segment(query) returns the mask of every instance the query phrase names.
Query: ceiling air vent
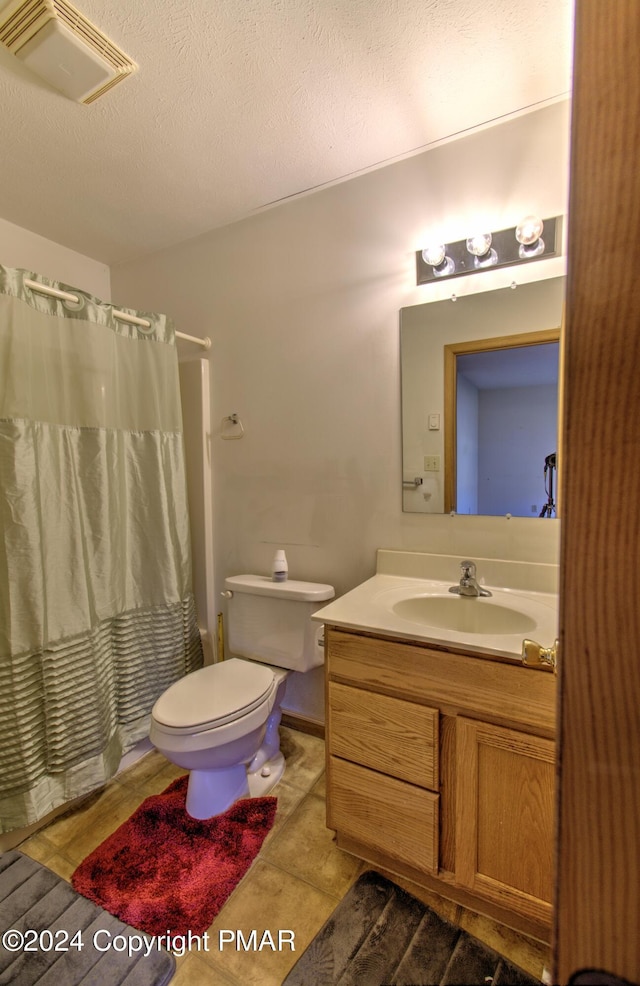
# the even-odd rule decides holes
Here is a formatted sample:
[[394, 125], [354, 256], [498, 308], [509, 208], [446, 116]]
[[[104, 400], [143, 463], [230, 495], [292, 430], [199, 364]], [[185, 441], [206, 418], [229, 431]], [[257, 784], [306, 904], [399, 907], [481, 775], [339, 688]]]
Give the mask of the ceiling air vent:
[[25, 63], [31, 70], [69, 98], [85, 104], [93, 102], [137, 69], [136, 64], [66, 0], [16, 0], [0, 13], [0, 42]]

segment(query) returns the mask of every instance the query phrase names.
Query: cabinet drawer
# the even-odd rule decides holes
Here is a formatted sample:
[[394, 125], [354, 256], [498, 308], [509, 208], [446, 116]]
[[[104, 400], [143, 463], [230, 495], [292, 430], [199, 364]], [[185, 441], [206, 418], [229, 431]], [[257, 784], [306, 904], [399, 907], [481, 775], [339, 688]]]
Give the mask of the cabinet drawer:
[[436, 874], [438, 867], [438, 795], [332, 756], [329, 760], [327, 825], [338, 832], [417, 869]]
[[327, 626], [327, 676], [329, 680], [339, 681], [418, 703], [426, 702], [448, 715], [471, 714], [508, 727], [519, 728], [550, 738], [555, 736], [556, 687], [555, 676], [514, 663], [505, 663], [431, 648], [427, 646], [360, 635]]
[[329, 681], [328, 728], [329, 753], [423, 787], [438, 790], [438, 710], [381, 694], [374, 693]]

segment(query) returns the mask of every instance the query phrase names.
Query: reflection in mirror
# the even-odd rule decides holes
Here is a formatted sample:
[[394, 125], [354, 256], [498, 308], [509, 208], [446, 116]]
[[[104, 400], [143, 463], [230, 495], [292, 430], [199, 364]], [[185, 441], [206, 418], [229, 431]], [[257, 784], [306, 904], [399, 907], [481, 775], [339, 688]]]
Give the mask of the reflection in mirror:
[[558, 386], [559, 330], [549, 331], [445, 346], [445, 509], [464, 514], [531, 516], [555, 516], [554, 480], [558, 429]]
[[[559, 340], [565, 281], [562, 276], [517, 286], [516, 291], [505, 288], [459, 297], [455, 303], [449, 300], [404, 307], [400, 313], [403, 462], [402, 487], [403, 511], [436, 513], [458, 509], [518, 514], [538, 517], [548, 498], [549, 472], [544, 476], [545, 457], [558, 450], [554, 439], [549, 446], [547, 439], [556, 426], [557, 406], [552, 412], [550, 399], [540, 411], [526, 413], [531, 418], [546, 418], [548, 431], [540, 439], [540, 447], [532, 447], [525, 453], [535, 473], [535, 491], [530, 486], [522, 508], [501, 504], [488, 507], [485, 498], [479, 495], [477, 505], [469, 502], [454, 509], [456, 486], [446, 467], [453, 457], [451, 437], [445, 444], [445, 434], [451, 413], [445, 411], [445, 353], [447, 348], [476, 343], [464, 356], [490, 347], [489, 342], [499, 337], [515, 337], [521, 345], [535, 337], [537, 347]], [[507, 420], [488, 428], [487, 455], [491, 455], [489, 472], [493, 478], [496, 460], [507, 457], [503, 432], [511, 412], [504, 412]], [[531, 386], [553, 386], [533, 377], [534, 365], [528, 359], [533, 350], [526, 347], [521, 354], [526, 360], [524, 373]], [[455, 462], [454, 475], [474, 470], [473, 457], [463, 451]], [[525, 445], [523, 435], [517, 450], [524, 455]], [[494, 370], [494, 377], [506, 371]], [[503, 389], [510, 389], [505, 377]], [[473, 384], [480, 393], [484, 387]], [[524, 395], [519, 401], [524, 408]]]

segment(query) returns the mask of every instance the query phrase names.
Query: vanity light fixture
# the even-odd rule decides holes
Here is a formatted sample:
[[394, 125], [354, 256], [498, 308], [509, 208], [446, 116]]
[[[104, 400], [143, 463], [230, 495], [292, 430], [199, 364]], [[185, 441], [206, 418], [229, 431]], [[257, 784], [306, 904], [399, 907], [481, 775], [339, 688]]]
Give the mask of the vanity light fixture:
[[[542, 220], [529, 214], [517, 226], [495, 232], [485, 232], [448, 244], [436, 243], [416, 252], [417, 284], [431, 283], [441, 279], [479, 273], [486, 270], [526, 263], [559, 255], [561, 250], [561, 230], [562, 216]], [[544, 241], [541, 235], [544, 228]]]

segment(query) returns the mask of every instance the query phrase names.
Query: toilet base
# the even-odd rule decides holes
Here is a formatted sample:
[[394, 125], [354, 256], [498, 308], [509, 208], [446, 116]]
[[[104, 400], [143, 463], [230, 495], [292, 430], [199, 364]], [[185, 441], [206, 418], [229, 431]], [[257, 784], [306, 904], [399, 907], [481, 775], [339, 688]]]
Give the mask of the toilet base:
[[205, 820], [222, 813], [241, 797], [262, 797], [269, 793], [282, 777], [285, 767], [284, 755], [279, 750], [273, 758], [263, 763], [260, 768], [249, 773], [245, 764], [211, 770], [190, 770], [185, 807], [188, 814], [194, 819]]
[[205, 820], [222, 813], [238, 799], [249, 794], [248, 776], [245, 764], [239, 764], [224, 768], [219, 768], [212, 770], [192, 769], [190, 773], [185, 806], [188, 814], [194, 819]]
[[[281, 778], [284, 772], [285, 766], [285, 761], [282, 753], [279, 750], [274, 758], [265, 762], [261, 768], [247, 775], [248, 780], [249, 794], [252, 797], [261, 797], [267, 795], [275, 786]], [[268, 775], [263, 773], [268, 770]]]

